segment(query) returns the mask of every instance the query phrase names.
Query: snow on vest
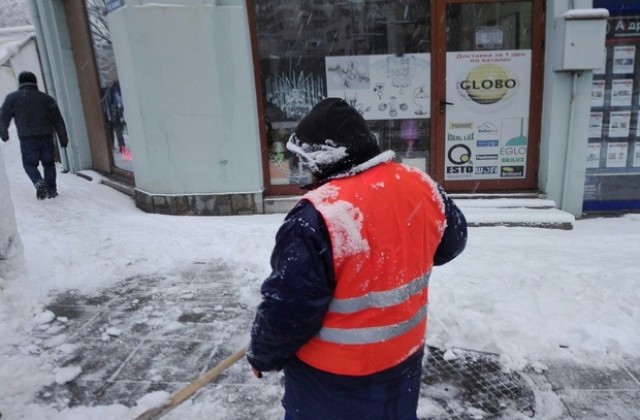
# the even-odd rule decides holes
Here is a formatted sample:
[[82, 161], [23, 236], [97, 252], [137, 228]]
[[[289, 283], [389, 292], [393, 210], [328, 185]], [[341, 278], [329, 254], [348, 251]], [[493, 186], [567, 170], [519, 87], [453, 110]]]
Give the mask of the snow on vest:
[[428, 282], [435, 252], [440, 242], [446, 224], [443, 201], [434, 182], [421, 171], [390, 161], [374, 167], [356, 175], [333, 180], [304, 195], [302, 199], [309, 200], [322, 215], [328, 227], [333, 255], [336, 284], [334, 296], [319, 333], [297, 351], [297, 356], [306, 363], [318, 369], [336, 374], [358, 376], [369, 375], [397, 365], [419, 350], [425, 341], [427, 318]]

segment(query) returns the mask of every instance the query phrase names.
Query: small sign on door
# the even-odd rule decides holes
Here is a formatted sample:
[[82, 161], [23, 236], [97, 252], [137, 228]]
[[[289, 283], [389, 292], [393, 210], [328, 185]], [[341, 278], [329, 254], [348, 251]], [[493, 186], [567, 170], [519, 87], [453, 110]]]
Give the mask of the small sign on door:
[[475, 41], [477, 50], [489, 50], [502, 49], [504, 40], [504, 36], [502, 27], [498, 26], [481, 26], [476, 28]]

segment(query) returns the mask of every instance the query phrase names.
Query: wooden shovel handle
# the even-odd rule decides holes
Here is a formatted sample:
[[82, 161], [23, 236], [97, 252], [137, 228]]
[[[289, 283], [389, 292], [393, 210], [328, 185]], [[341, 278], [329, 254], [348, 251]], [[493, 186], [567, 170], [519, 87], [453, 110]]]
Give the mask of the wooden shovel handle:
[[174, 393], [169, 401], [158, 407], [154, 407], [147, 410], [135, 418], [135, 420], [153, 420], [158, 419], [188, 399], [203, 386], [215, 379], [228, 368], [246, 355], [246, 347], [242, 347], [230, 356], [208, 371], [188, 385]]

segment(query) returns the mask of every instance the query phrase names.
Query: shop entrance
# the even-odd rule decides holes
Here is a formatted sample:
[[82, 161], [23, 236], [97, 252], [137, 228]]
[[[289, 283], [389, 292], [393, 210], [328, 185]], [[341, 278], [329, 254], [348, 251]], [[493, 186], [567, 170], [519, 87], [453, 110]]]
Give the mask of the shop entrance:
[[535, 22], [542, 22], [542, 2], [522, 1], [484, 1], [453, 0], [438, 3], [435, 22], [443, 22], [442, 28], [434, 28], [434, 62], [441, 64], [434, 69], [432, 112], [433, 140], [432, 176], [449, 191], [476, 192], [532, 190], [536, 188], [537, 182], [541, 93], [541, 78], [542, 64], [542, 26], [535, 26]]
[[543, 21], [543, 1], [432, 0], [369, 0], [325, 3], [320, 1], [293, 3], [282, 0], [249, 3], [250, 22], [254, 29], [254, 47], [261, 107], [264, 174], [267, 195], [300, 194], [299, 185], [310, 179], [304, 169], [284, 145], [300, 119], [322, 97], [341, 97], [358, 109], [376, 134], [383, 150], [394, 149], [398, 161], [423, 169], [450, 191], [473, 192], [532, 190], [536, 188], [540, 123]]

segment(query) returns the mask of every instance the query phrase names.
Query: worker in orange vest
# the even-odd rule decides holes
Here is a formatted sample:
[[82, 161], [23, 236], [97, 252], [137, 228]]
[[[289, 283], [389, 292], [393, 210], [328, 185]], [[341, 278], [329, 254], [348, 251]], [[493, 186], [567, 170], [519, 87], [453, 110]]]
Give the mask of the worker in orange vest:
[[261, 287], [262, 299], [255, 316], [247, 358], [258, 378], [263, 372], [284, 370], [285, 391], [283, 403], [288, 420], [365, 419], [416, 420], [427, 319], [428, 286], [432, 267], [446, 263], [460, 254], [466, 246], [467, 226], [463, 214], [442, 189], [424, 172], [393, 161], [394, 152], [381, 151], [364, 118], [342, 99], [330, 98], [319, 102], [300, 122], [287, 144], [287, 149], [296, 154], [313, 175], [314, 182], [286, 217], [276, 236], [276, 244], [271, 258], [272, 272]]

